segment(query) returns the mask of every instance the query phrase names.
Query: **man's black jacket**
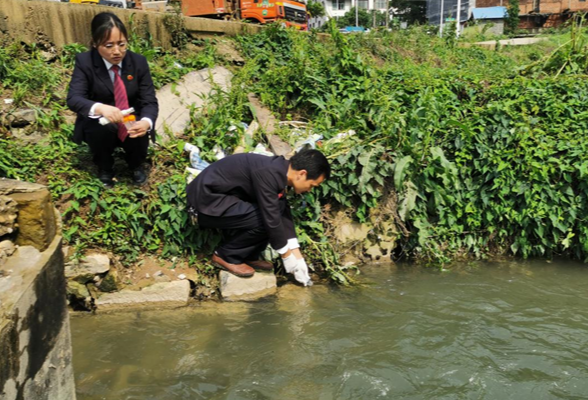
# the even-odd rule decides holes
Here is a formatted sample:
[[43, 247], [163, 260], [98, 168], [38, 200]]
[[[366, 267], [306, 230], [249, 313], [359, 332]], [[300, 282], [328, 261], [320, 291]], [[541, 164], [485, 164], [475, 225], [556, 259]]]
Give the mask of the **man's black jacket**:
[[279, 203], [280, 199], [284, 200], [289, 162], [280, 156], [271, 157], [255, 154], [237, 154], [222, 159], [213, 163], [199, 174], [187, 187], [187, 198], [189, 206], [193, 207], [198, 213], [217, 217], [243, 215], [254, 211], [257, 206], [260, 211], [271, 245], [275, 249], [283, 248], [291, 237], [291, 216], [288, 209], [284, 216], [289, 220], [284, 223]]

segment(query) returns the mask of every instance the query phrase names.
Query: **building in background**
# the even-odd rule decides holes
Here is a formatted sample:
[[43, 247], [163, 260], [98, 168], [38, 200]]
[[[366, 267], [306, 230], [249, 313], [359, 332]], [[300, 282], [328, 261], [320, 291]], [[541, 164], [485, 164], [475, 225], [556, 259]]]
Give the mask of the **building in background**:
[[373, 10], [380, 12], [386, 12], [388, 8], [388, 0], [315, 0], [322, 4], [325, 10], [325, 16], [318, 18], [311, 18], [309, 22], [309, 28], [319, 28], [332, 18], [339, 18], [343, 16], [357, 5], [362, 9], [370, 11]]
[[471, 20], [475, 22], [478, 27], [482, 30], [495, 35], [502, 35], [504, 32], [504, 21], [507, 15], [507, 9], [503, 6], [494, 6], [496, 7], [474, 8], [471, 11]]
[[457, 18], [457, 12], [458, 2], [460, 5], [460, 14], [459, 18], [460, 20], [458, 26], [461, 33], [463, 26], [470, 17], [472, 7], [481, 7], [480, 5], [476, 5], [476, 0], [427, 0], [427, 17], [429, 24], [438, 26], [441, 25], [444, 27], [449, 23], [455, 21]]
[[[519, 15], [519, 28], [533, 31], [543, 28], [557, 27], [579, 12], [588, 12], [588, 2], [585, 0], [561, 0], [557, 1], [541, 0], [520, 0], [519, 5], [520, 10]], [[505, 6], [508, 8], [509, 1], [493, 0], [476, 0], [476, 7], [484, 7]]]

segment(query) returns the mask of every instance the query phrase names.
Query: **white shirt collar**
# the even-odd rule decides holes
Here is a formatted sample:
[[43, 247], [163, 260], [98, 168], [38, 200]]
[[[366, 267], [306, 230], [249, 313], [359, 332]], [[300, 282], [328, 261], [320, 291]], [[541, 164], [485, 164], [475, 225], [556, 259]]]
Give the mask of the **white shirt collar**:
[[[105, 59], [103, 57], [103, 60], [108, 71], [110, 71], [110, 68], [115, 64], [113, 64], [109, 62]], [[118, 65], [120, 70], [122, 71], [123, 62], [121, 59], [121, 61]]]

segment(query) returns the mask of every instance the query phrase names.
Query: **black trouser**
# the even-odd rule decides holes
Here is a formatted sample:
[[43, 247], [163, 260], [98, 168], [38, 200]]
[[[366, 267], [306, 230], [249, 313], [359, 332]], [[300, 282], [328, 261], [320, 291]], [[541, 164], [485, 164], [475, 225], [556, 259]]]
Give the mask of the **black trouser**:
[[100, 170], [108, 172], [113, 172], [114, 159], [113, 154], [117, 147], [123, 148], [125, 155], [125, 159], [130, 169], [133, 170], [140, 166], [146, 160], [149, 141], [149, 134], [134, 139], [127, 137], [124, 142], [119, 141], [115, 124], [111, 124], [102, 129], [84, 133], [84, 140], [89, 146], [93, 155], [93, 160]]
[[[224, 260], [233, 264], [239, 264], [247, 261], [258, 260], [262, 251], [267, 247], [269, 240], [259, 209], [255, 207], [254, 211], [244, 215], [218, 217], [206, 215], [198, 213], [198, 223], [201, 227], [222, 229], [223, 237], [221, 243], [215, 252]], [[289, 238], [296, 238], [294, 228], [286, 201], [280, 201], [280, 208], [282, 215], [282, 222], [289, 234]]]

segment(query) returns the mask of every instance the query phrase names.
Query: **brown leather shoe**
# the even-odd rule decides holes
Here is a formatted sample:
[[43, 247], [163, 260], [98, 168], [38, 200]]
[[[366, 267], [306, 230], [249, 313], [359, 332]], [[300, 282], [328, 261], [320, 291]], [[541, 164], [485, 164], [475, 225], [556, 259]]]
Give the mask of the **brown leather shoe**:
[[263, 260], [257, 260], [253, 261], [245, 261], [245, 263], [256, 270], [265, 271], [271, 271], [274, 269], [274, 265], [270, 262]]
[[221, 258], [217, 254], [213, 254], [212, 261], [216, 266], [233, 274], [240, 277], [250, 277], [254, 275], [255, 271], [253, 268], [245, 264], [232, 264], [227, 262]]

